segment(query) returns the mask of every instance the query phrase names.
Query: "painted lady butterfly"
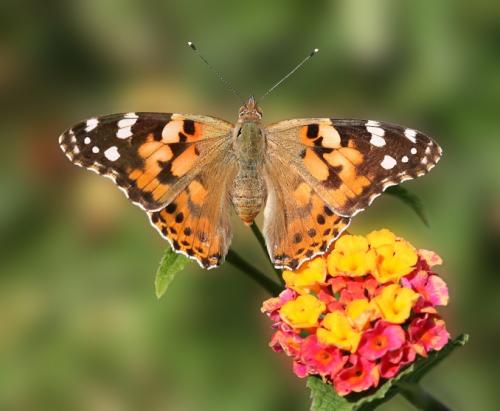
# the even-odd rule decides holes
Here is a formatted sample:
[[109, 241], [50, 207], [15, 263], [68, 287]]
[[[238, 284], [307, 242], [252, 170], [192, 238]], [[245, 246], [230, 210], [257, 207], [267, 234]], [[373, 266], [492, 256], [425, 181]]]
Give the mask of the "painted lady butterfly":
[[146, 211], [153, 225], [175, 250], [194, 259], [204, 268], [214, 268], [223, 262], [231, 242], [230, 207], [246, 224], [251, 224], [260, 211], [264, 208], [264, 232], [270, 257], [277, 268], [296, 269], [305, 261], [323, 253], [348, 225], [352, 217], [364, 209], [388, 187], [427, 173], [439, 160], [442, 150], [431, 138], [413, 129], [375, 121], [321, 118], [296, 119], [279, 122], [265, 127], [261, 124], [262, 112], [252, 96], [240, 110], [236, 125], [214, 117], [185, 114], [143, 113], [115, 114], [83, 121], [61, 135], [59, 143], [66, 156], [75, 164], [111, 178], [132, 202]]

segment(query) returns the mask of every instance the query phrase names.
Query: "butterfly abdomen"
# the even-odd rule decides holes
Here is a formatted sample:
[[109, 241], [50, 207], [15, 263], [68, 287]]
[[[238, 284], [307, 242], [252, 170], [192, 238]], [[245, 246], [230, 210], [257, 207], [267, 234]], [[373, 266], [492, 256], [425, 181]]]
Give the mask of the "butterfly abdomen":
[[264, 140], [259, 123], [251, 121], [244, 121], [236, 131], [234, 137], [234, 151], [237, 158], [238, 168], [230, 193], [232, 203], [238, 216], [247, 224], [251, 224], [264, 205], [266, 193], [265, 184], [262, 171], [264, 159]]

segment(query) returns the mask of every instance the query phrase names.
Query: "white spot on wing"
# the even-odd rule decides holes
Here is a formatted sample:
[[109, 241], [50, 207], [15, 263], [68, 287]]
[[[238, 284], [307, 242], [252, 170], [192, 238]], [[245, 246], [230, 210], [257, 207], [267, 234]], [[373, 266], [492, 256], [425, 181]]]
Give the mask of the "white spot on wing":
[[417, 153], [417, 149], [414, 147], [412, 148], [411, 148], [410, 152], [412, 153], [410, 154], [414, 154], [413, 155]]
[[376, 135], [382, 137], [384, 137], [385, 133], [384, 129], [383, 129], [379, 127], [371, 126], [367, 126], [366, 128], [368, 132], [372, 134], [372, 135]]
[[381, 124], [377, 121], [372, 120], [368, 120], [366, 124], [366, 126], [370, 126], [377, 127]]
[[131, 128], [136, 122], [138, 118], [137, 114], [132, 112], [131, 113], [124, 114], [126, 115], [117, 123], [118, 129], [116, 136], [119, 138], [124, 139], [125, 139], [133, 135]]
[[405, 137], [411, 141], [411, 142], [416, 143], [416, 137], [417, 133], [414, 129], [407, 128], [404, 132]]
[[379, 147], [383, 147], [386, 143], [385, 139], [382, 137], [378, 135], [372, 134], [372, 136], [370, 140], [370, 143], [374, 146]]
[[118, 127], [120, 128], [124, 128], [133, 126], [136, 122], [137, 121], [137, 117], [133, 118], [125, 118], [119, 121], [118, 123]]
[[388, 170], [393, 168], [396, 164], [397, 163], [395, 159], [392, 157], [388, 155], [385, 155], [383, 161], [382, 159], [381, 165], [384, 169]]
[[94, 118], [93, 118], [86, 120], [86, 126], [85, 131], [88, 132], [89, 132], [95, 128], [96, 128], [99, 122], [98, 119]]
[[403, 156], [401, 160], [403, 163], [407, 163], [409, 160], [410, 159], [406, 156]]
[[105, 151], [104, 152], [105, 157], [110, 161], [115, 161], [120, 158], [120, 155], [116, 146], [112, 146]]
[[90, 137], [86, 136], [88, 137], [85, 137], [84, 142], [84, 144], [88, 145], [88, 143], [89, 145], [91, 141]]
[[121, 139], [125, 139], [133, 135], [130, 127], [125, 127], [127, 128], [122, 128], [117, 131], [116, 137], [120, 138]]
[[99, 153], [100, 150], [99, 149], [97, 146], [93, 146], [92, 148], [92, 152], [96, 154]]

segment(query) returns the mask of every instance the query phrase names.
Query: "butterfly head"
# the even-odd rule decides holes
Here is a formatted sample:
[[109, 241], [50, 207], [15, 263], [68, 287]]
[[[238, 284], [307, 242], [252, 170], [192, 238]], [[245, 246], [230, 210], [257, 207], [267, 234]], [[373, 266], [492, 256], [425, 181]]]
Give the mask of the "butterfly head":
[[261, 120], [263, 113], [261, 109], [258, 105], [254, 97], [250, 96], [248, 100], [244, 105], [240, 107], [239, 112], [239, 119], [244, 120]]

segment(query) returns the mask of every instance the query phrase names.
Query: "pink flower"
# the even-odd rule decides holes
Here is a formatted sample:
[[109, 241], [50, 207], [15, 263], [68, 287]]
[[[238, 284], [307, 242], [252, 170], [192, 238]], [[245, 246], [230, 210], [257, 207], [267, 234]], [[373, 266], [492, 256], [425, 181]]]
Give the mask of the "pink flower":
[[299, 356], [302, 341], [301, 337], [291, 332], [288, 333], [281, 330], [277, 330], [273, 335], [269, 344], [269, 345], [275, 352], [279, 352], [284, 351], [288, 356], [295, 357]]
[[271, 298], [263, 302], [263, 304], [261, 308], [261, 312], [265, 313], [274, 323], [280, 321], [279, 310], [283, 304], [291, 300], [295, 299], [296, 296], [296, 292], [288, 288], [280, 293], [278, 297]]
[[343, 310], [343, 308], [342, 304], [323, 287], [322, 287], [318, 293], [317, 294], [318, 299], [319, 299], [325, 303], [329, 312], [331, 312], [339, 310]]
[[380, 373], [382, 377], [387, 379], [392, 378], [395, 376], [401, 367], [414, 361], [416, 356], [416, 353], [413, 347], [409, 343], [405, 343], [400, 349], [394, 351], [390, 351], [382, 358], [379, 366], [380, 368]]
[[373, 329], [366, 332], [363, 335], [358, 351], [364, 358], [371, 360], [375, 360], [381, 358], [389, 351], [393, 351], [398, 349], [405, 343], [405, 333], [402, 327], [398, 325], [386, 323], [382, 321], [378, 321]]
[[331, 286], [333, 293], [338, 293], [347, 286], [349, 279], [348, 277], [338, 276], [336, 276], [329, 279], [328, 282]]
[[411, 275], [406, 278], [402, 279], [402, 283], [407, 287], [410, 287], [420, 294], [425, 300], [434, 306], [440, 305], [444, 306], [448, 304], [449, 296], [447, 285], [438, 275], [430, 274], [427, 271], [421, 270]]
[[296, 376], [300, 378], [305, 378], [308, 374], [307, 366], [304, 364], [296, 360], [294, 360], [293, 363], [293, 371]]
[[442, 258], [436, 253], [435, 252], [423, 249], [420, 249], [418, 252], [419, 257], [426, 262], [429, 267], [431, 267], [437, 265], [441, 265], [443, 262]]
[[340, 349], [332, 345], [325, 345], [318, 342], [316, 335], [311, 335], [303, 340], [300, 357], [303, 363], [307, 364], [307, 369], [310, 374], [319, 374], [323, 376], [330, 376], [333, 378], [343, 367], [347, 360], [348, 356], [343, 356]]
[[435, 315], [427, 315], [422, 318], [415, 318], [410, 324], [408, 330], [410, 340], [413, 345], [413, 347], [418, 354], [422, 356], [427, 356], [427, 353], [431, 350], [439, 350], [444, 347], [449, 340], [450, 336], [446, 329], [444, 321], [439, 317]]
[[336, 392], [342, 396], [349, 394], [351, 392], [360, 392], [377, 385], [380, 377], [378, 368], [376, 364], [362, 357], [355, 355], [351, 355], [349, 360], [350, 366], [346, 367], [334, 377], [333, 382]]

